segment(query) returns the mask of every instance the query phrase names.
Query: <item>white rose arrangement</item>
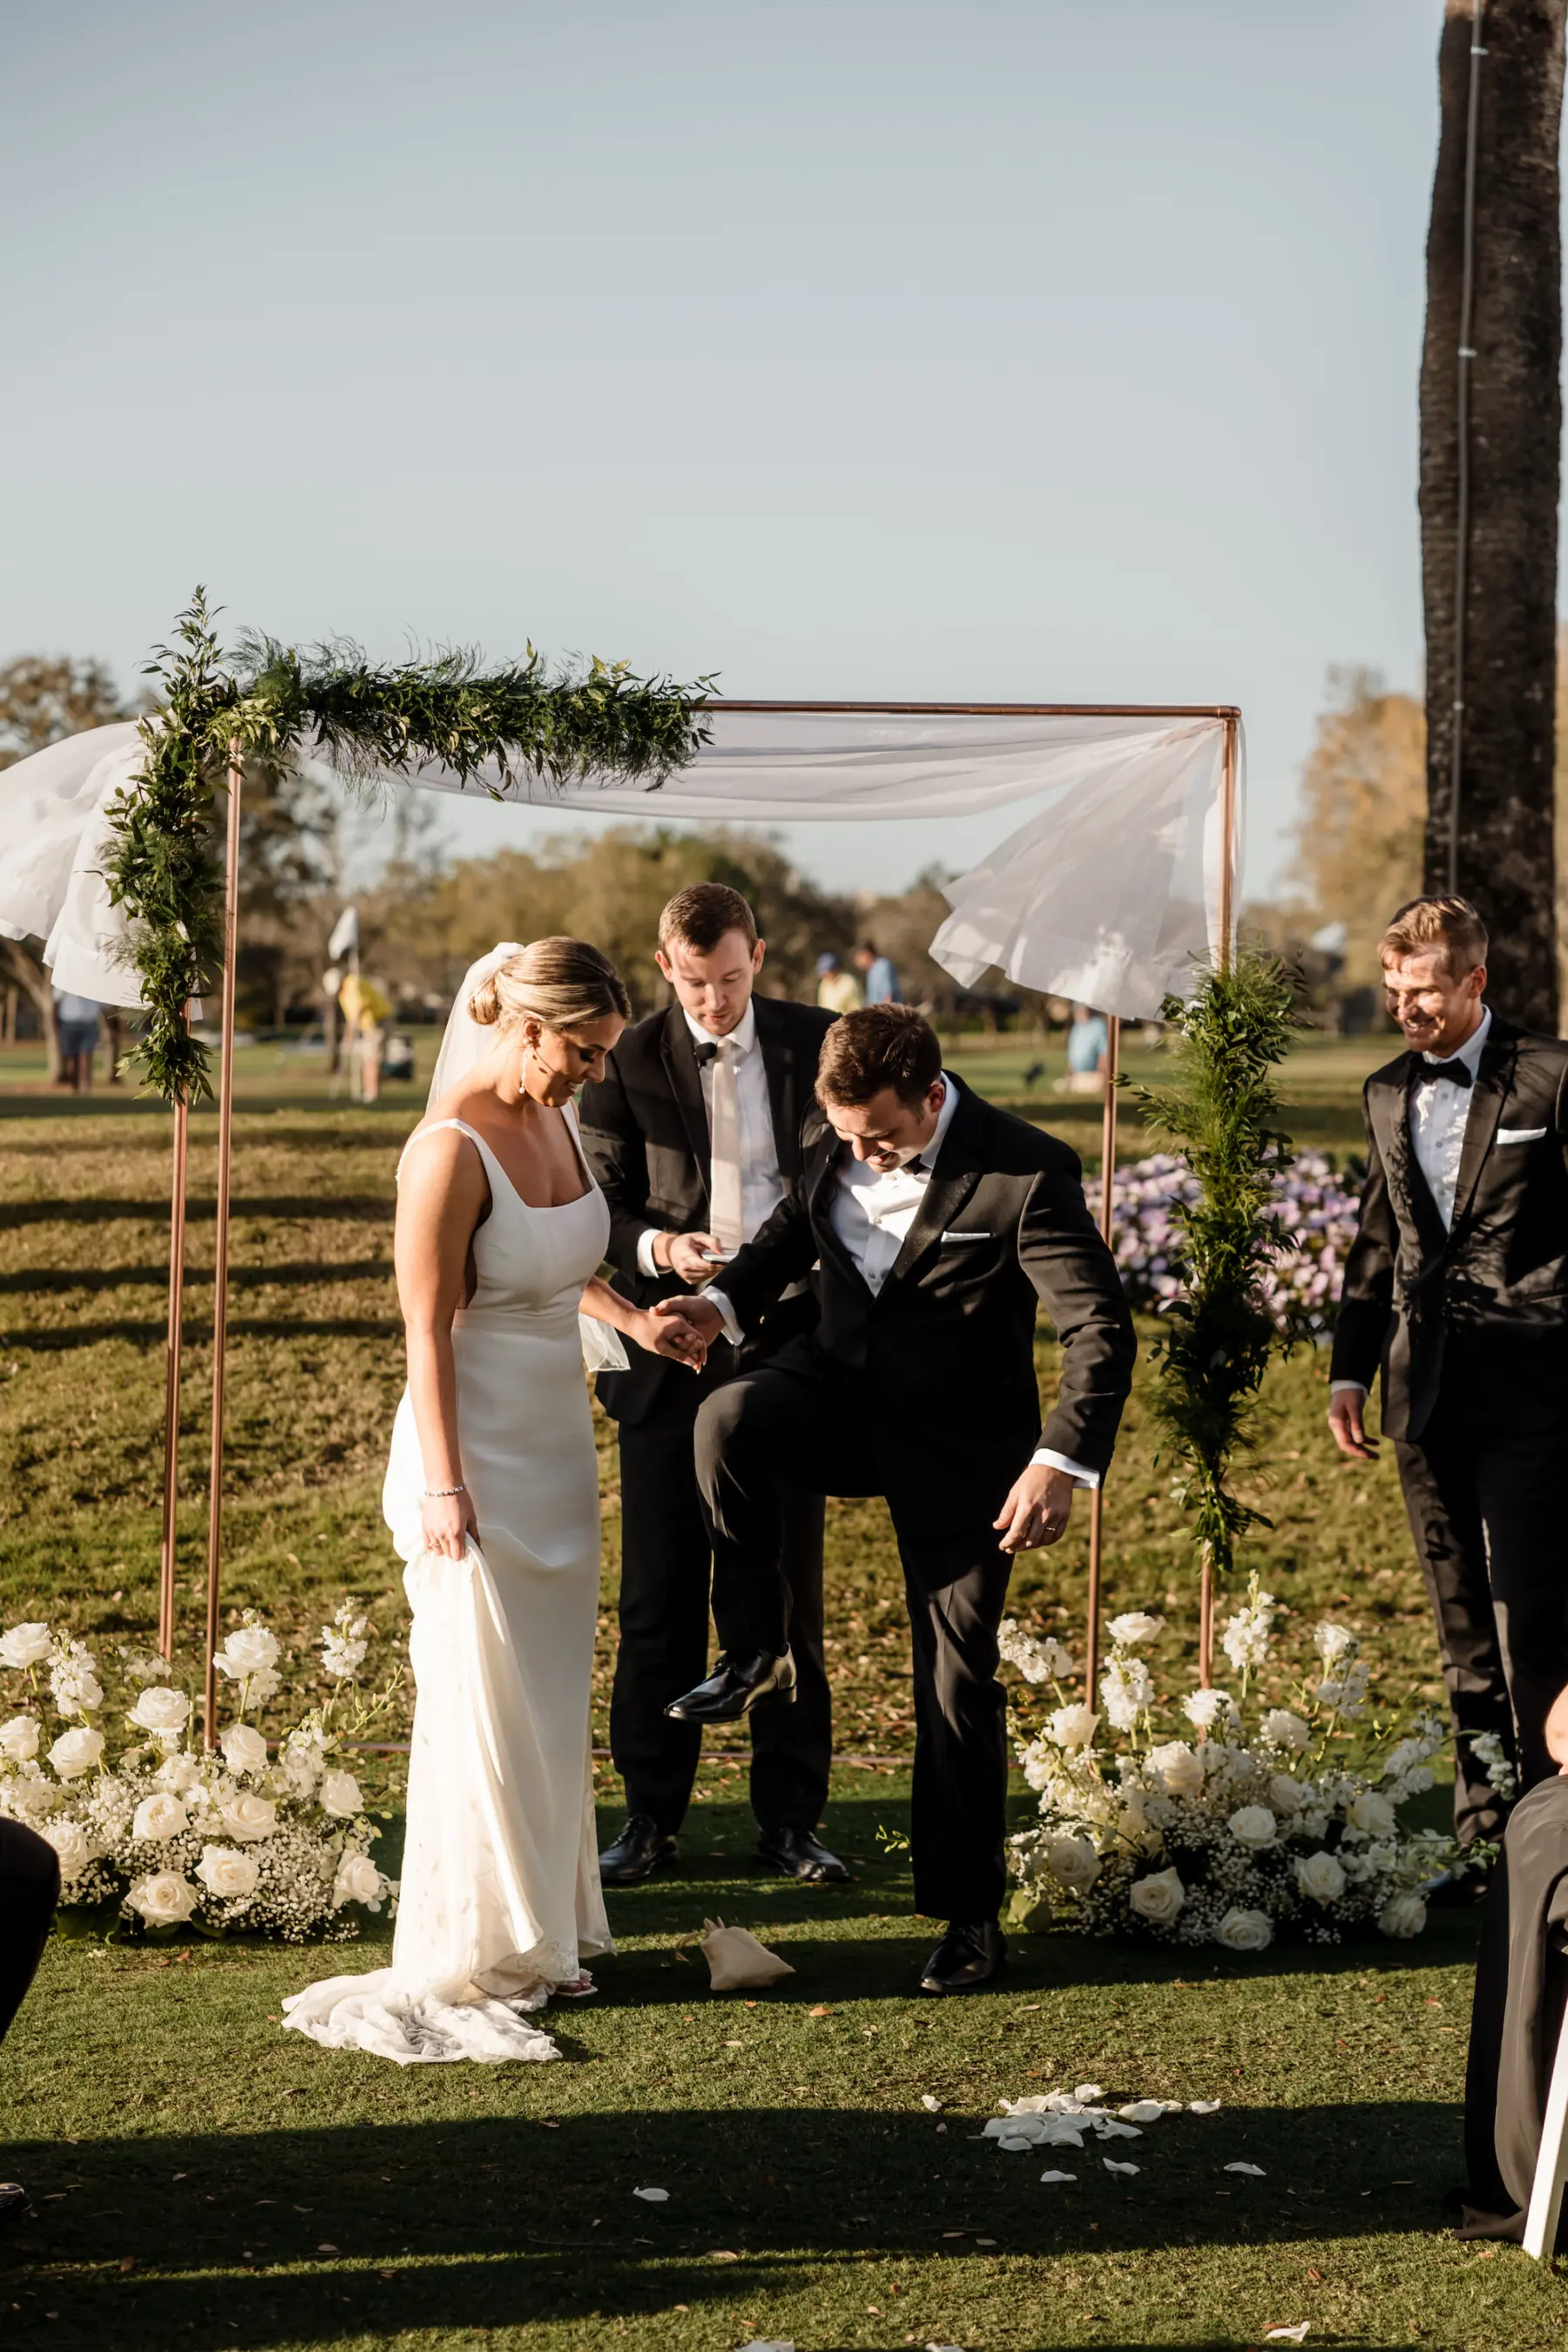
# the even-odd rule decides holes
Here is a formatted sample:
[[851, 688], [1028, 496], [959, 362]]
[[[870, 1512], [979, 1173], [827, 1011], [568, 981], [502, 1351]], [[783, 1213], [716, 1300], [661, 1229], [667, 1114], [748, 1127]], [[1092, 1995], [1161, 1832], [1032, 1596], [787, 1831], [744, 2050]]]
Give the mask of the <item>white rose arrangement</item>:
[[1011, 1840], [1020, 1914], [1040, 1909], [1082, 1930], [1260, 1953], [1280, 1936], [1334, 1943], [1350, 1928], [1408, 1939], [1426, 1926], [1424, 1887], [1436, 1874], [1482, 1862], [1489, 1849], [1461, 1854], [1451, 1837], [1403, 1825], [1400, 1809], [1434, 1784], [1429, 1759], [1445, 1746], [1446, 1727], [1429, 1715], [1407, 1721], [1373, 1712], [1370, 1671], [1352, 1629], [1329, 1622], [1314, 1629], [1312, 1667], [1264, 1705], [1255, 1685], [1267, 1668], [1276, 1681], [1289, 1670], [1276, 1656], [1278, 1605], [1253, 1578], [1245, 1603], [1225, 1624], [1219, 1646], [1237, 1675], [1237, 1686], [1193, 1689], [1163, 1722], [1145, 1652], [1164, 1629], [1158, 1615], [1132, 1610], [1114, 1619], [1099, 1692], [1079, 1699], [1062, 1686], [1072, 1667], [1059, 1645], [1006, 1621], [1000, 1633], [1001, 1654], [1041, 1692], [1034, 1729], [1016, 1736], [1024, 1774], [1038, 1798], [1039, 1822]]
[[[358, 1780], [341, 1761], [341, 1752], [387, 1708], [401, 1676], [395, 1670], [378, 1692], [363, 1693], [357, 1682], [372, 1630], [346, 1603], [322, 1634], [322, 1668], [334, 1685], [327, 1702], [270, 1742], [256, 1718], [282, 1686], [280, 1643], [253, 1612], [228, 1634], [215, 1661], [236, 1711], [210, 1755], [191, 1740], [194, 1707], [163, 1660], [122, 1650], [118, 1678], [129, 1690], [121, 1720], [140, 1739], [110, 1760], [104, 1680], [117, 1672], [68, 1633], [32, 1621], [0, 1633], [0, 1814], [26, 1822], [51, 1843], [60, 1862], [63, 1906], [117, 1917], [120, 1932], [249, 1933], [286, 1941], [343, 1940], [358, 1933], [358, 1914], [380, 1911], [398, 1892], [370, 1854], [374, 1833]], [[4, 1688], [6, 1674], [24, 1679], [15, 1696]]]

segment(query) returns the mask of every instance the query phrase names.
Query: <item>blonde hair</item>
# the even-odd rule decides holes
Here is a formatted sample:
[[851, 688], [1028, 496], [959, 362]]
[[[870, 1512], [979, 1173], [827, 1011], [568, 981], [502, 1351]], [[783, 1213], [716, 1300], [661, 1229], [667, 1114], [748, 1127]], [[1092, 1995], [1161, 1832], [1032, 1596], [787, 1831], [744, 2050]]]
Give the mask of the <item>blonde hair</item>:
[[1383, 934], [1378, 950], [1380, 961], [1436, 950], [1441, 953], [1450, 978], [1460, 979], [1485, 963], [1489, 946], [1489, 935], [1477, 909], [1468, 899], [1456, 896], [1429, 896], [1415, 898], [1398, 909]]
[[570, 1030], [615, 1014], [627, 1020], [631, 1008], [627, 991], [611, 962], [598, 949], [582, 940], [555, 936], [534, 940], [495, 969], [470, 995], [468, 1010], [476, 1023], [508, 1029], [531, 1017], [554, 1031]]

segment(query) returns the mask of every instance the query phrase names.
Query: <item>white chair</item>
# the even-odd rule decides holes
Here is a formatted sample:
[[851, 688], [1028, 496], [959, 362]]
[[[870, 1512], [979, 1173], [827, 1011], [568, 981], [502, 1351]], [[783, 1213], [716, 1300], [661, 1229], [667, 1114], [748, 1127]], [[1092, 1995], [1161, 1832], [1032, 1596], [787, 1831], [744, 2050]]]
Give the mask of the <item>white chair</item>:
[[1568, 2172], [1568, 2018], [1567, 2014], [1559, 2037], [1544, 2116], [1538, 2160], [1533, 2178], [1523, 2241], [1524, 2251], [1534, 2259], [1551, 2260], [1555, 2249], [1559, 2220]]

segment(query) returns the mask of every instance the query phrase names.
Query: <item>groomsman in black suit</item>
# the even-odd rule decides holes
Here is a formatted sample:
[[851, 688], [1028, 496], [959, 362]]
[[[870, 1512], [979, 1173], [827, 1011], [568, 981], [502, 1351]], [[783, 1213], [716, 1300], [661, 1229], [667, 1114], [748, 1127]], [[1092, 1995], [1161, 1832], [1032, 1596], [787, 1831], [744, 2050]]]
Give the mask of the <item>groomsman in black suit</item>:
[[[722, 1649], [714, 1675], [675, 1705], [685, 1721], [732, 1721], [795, 1679], [783, 1561], [785, 1497], [797, 1486], [844, 1496], [885, 1495], [900, 1551], [912, 1632], [916, 1729], [911, 1834], [917, 1908], [951, 1923], [921, 1980], [929, 1994], [976, 1990], [1001, 1966], [1007, 1751], [996, 1639], [1015, 1553], [1060, 1538], [1077, 1485], [1094, 1486], [1109, 1465], [1134, 1360], [1135, 1341], [1117, 1269], [1086, 1207], [1077, 1157], [1064, 1143], [994, 1108], [943, 1071], [936, 1034], [912, 1009], [887, 1003], [845, 1014], [825, 1039], [802, 1181], [700, 1299], [680, 1303], [713, 1341], [762, 1328], [773, 1302], [820, 1261], [818, 1325], [710, 1396], [697, 1418], [697, 1466], [714, 1541], [714, 1613]], [[1042, 1301], [1064, 1347], [1060, 1380], [1043, 1433], [1032, 1341]]]
[[1473, 1748], [1478, 1735], [1495, 1734], [1523, 1790], [1557, 1771], [1545, 1742], [1546, 1717], [1568, 1673], [1568, 1043], [1523, 1031], [1485, 1004], [1487, 934], [1476, 909], [1461, 898], [1423, 898], [1401, 908], [1380, 943], [1387, 1001], [1409, 1049], [1370, 1077], [1363, 1092], [1369, 1161], [1357, 1235], [1347, 1261], [1331, 1363], [1331, 1431], [1342, 1454], [1370, 1459], [1363, 1400], [1381, 1371], [1383, 1434], [1393, 1440], [1408, 1515], [1435, 1612], [1456, 1738], [1456, 1828], [1462, 1842], [1499, 1835], [1507, 1811]]
[[[704, 882], [678, 892], [660, 915], [658, 961], [678, 1000], [669, 1009], [629, 1026], [582, 1101], [583, 1140], [609, 1204], [615, 1286], [643, 1307], [683, 1292], [752, 1236], [799, 1181], [801, 1127], [831, 1013], [752, 992], [765, 955], [748, 901], [729, 887]], [[627, 1821], [599, 1861], [606, 1884], [627, 1885], [676, 1860], [676, 1836], [690, 1798], [701, 1741], [699, 1727], [668, 1717], [667, 1706], [702, 1673], [707, 1655], [711, 1553], [696, 1481], [692, 1433], [700, 1405], [742, 1368], [763, 1360], [815, 1318], [815, 1301], [800, 1281], [737, 1350], [721, 1340], [700, 1376], [637, 1349], [630, 1370], [600, 1376], [599, 1395], [619, 1428], [623, 1538], [618, 1646], [611, 1707], [611, 1751], [626, 1790]], [[777, 1696], [752, 1718], [751, 1790], [761, 1857], [776, 1869], [813, 1883], [844, 1880], [845, 1866], [815, 1835], [828, 1788], [832, 1713], [822, 1649], [823, 1501], [820, 1494], [795, 1494], [786, 1503], [783, 1557], [799, 1673], [794, 1702]]]

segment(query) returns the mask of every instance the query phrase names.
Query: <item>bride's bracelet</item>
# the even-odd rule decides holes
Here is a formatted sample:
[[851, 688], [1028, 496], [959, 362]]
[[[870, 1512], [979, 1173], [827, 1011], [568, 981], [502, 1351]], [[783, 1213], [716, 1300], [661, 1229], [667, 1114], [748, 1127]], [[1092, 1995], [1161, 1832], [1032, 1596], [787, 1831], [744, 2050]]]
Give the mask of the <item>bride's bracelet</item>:
[[460, 1483], [457, 1486], [441, 1488], [424, 1490], [424, 1499], [432, 1499], [454, 1496], [467, 1491], [466, 1485]]

